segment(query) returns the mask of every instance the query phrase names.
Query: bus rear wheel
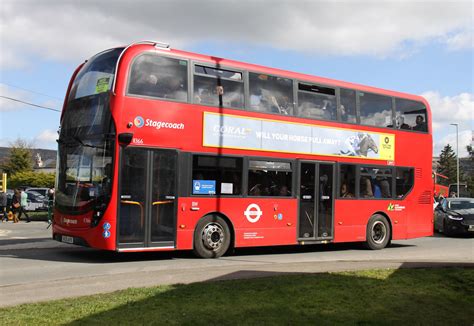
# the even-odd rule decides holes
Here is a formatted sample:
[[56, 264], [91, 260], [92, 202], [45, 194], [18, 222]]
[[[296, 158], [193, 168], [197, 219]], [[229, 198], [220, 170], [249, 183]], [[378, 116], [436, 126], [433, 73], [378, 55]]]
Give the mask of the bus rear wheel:
[[379, 214], [374, 214], [369, 220], [367, 225], [366, 236], [366, 241], [365, 245], [368, 249], [375, 250], [379, 250], [384, 248], [390, 243], [391, 233], [390, 225], [387, 220], [384, 216]]
[[229, 249], [231, 237], [229, 227], [224, 219], [216, 215], [208, 215], [201, 219], [197, 224], [194, 235], [194, 252], [198, 257], [205, 258], [217, 258], [222, 256]]

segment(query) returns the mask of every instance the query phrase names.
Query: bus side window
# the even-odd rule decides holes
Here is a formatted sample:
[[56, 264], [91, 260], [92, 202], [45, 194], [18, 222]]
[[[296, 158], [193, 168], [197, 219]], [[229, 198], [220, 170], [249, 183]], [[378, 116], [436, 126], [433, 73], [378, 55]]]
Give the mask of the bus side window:
[[374, 126], [381, 127], [393, 127], [392, 116], [392, 98], [390, 97], [376, 94], [366, 93], [359, 92], [360, 106], [360, 119], [361, 124]]
[[337, 120], [337, 115], [335, 89], [314, 85], [299, 83], [298, 88], [298, 116], [322, 120]]
[[[193, 171], [192, 176], [193, 186], [192, 193], [195, 194], [220, 195], [242, 195], [242, 175], [243, 159], [236, 157], [197, 155], [193, 156]], [[207, 193], [201, 189], [195, 189], [194, 187], [197, 182], [200, 186], [206, 184], [209, 190]]]
[[133, 63], [130, 75], [128, 89], [128, 94], [147, 96], [166, 99], [175, 100], [183, 102], [187, 101], [187, 90], [188, 86], [187, 73], [187, 61], [183, 60], [159, 56], [154, 54], [143, 54], [135, 59]]
[[353, 165], [346, 165], [344, 164], [340, 166], [340, 189], [339, 198], [353, 198], [355, 195], [355, 185], [356, 171], [356, 167]]
[[396, 101], [396, 113], [397, 119], [401, 119], [397, 123], [397, 129], [406, 129], [418, 131], [427, 132], [427, 125], [426, 108], [423, 103], [410, 100], [397, 98]]
[[218, 106], [234, 108], [244, 108], [244, 84], [241, 72], [233, 71], [225, 69], [221, 69], [200, 65], [196, 65], [194, 71], [194, 87], [193, 102], [199, 104], [213, 106]]
[[413, 174], [413, 168], [405, 168], [397, 167], [395, 171], [396, 171], [396, 197], [398, 198], [402, 198], [410, 191], [413, 186], [414, 181]]
[[249, 73], [250, 106], [251, 110], [273, 113], [277, 113], [285, 115], [293, 115], [293, 82], [291, 79], [255, 73]]
[[291, 163], [285, 162], [263, 161], [249, 161], [248, 180], [248, 196], [283, 196], [287, 197], [292, 195], [292, 176]]
[[340, 89], [340, 105], [341, 117], [341, 121], [346, 122], [352, 123], [356, 123], [356, 93], [354, 90], [344, 89]]

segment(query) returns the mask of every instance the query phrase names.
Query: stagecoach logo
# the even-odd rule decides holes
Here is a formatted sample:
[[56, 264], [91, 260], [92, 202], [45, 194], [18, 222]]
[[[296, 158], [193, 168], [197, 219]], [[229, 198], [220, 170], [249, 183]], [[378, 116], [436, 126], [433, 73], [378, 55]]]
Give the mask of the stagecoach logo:
[[78, 221], [74, 219], [70, 219], [66, 218], [63, 217], [63, 224], [77, 224], [78, 222]]
[[137, 116], [134, 120], [134, 123], [136, 127], [140, 128], [144, 126], [144, 120], [141, 116]]
[[244, 212], [244, 214], [249, 222], [254, 223], [256, 223], [260, 218], [263, 214], [263, 213], [260, 208], [257, 204], [250, 204]]

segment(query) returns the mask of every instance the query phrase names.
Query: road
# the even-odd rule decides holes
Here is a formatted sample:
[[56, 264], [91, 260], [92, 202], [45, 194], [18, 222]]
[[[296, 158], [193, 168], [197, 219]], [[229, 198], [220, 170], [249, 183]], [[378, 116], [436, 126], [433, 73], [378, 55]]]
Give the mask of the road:
[[365, 250], [358, 244], [340, 244], [242, 249], [238, 250], [232, 255], [216, 259], [197, 259], [189, 252], [123, 253], [106, 252], [59, 243], [50, 239], [51, 231], [45, 222], [17, 223], [0, 223], [0, 306], [6, 306], [39, 301], [113, 291], [133, 287], [216, 280], [258, 277], [287, 273], [308, 273], [376, 268], [400, 268], [442, 266], [466, 266], [474, 268], [474, 237], [448, 238], [438, 234], [432, 237], [393, 242], [391, 247], [378, 251]]

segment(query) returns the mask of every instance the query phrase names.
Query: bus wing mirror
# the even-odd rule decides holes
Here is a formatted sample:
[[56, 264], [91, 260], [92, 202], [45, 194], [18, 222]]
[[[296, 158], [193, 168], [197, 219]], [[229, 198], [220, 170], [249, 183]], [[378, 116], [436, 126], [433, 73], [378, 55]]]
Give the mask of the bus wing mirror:
[[133, 133], [120, 133], [118, 136], [118, 138], [119, 142], [126, 145], [130, 144], [133, 138]]

